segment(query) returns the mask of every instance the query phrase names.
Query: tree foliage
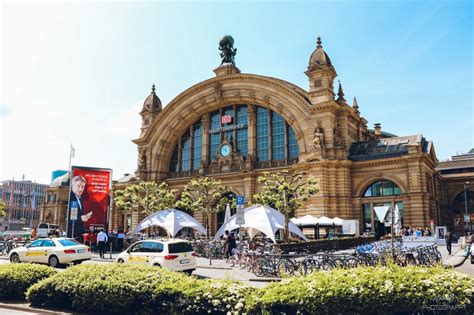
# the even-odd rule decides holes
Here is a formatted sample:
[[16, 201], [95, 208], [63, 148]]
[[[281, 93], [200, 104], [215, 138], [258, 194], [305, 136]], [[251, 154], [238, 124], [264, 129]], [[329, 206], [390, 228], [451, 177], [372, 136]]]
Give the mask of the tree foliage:
[[3, 200], [0, 200], [0, 217], [5, 216], [6, 212], [5, 211], [5, 204]]
[[210, 177], [198, 177], [191, 180], [185, 187], [181, 195], [181, 198], [177, 201], [176, 205], [181, 208], [185, 208], [194, 212], [201, 212], [205, 215], [206, 221], [205, 223], [208, 237], [210, 236], [210, 229], [211, 215], [221, 211], [224, 209], [228, 199], [224, 198], [223, 195], [229, 190], [224, 186], [223, 186], [221, 181]]
[[163, 182], [159, 184], [153, 182], [147, 182], [143, 181], [143, 182], [136, 183], [129, 185], [124, 189], [114, 191], [114, 200], [117, 208], [121, 209], [139, 211], [142, 213], [147, 215], [158, 211], [174, 207], [177, 191], [174, 189], [169, 190], [167, 182]]
[[288, 221], [290, 215], [294, 215], [295, 211], [302, 206], [304, 202], [319, 191], [316, 179], [301, 170], [291, 170], [274, 173], [264, 172], [263, 175], [258, 177], [258, 181], [264, 185], [262, 191], [254, 195], [254, 199], [255, 203], [270, 206], [282, 212], [285, 216], [285, 229], [284, 234], [286, 243], [288, 240]]

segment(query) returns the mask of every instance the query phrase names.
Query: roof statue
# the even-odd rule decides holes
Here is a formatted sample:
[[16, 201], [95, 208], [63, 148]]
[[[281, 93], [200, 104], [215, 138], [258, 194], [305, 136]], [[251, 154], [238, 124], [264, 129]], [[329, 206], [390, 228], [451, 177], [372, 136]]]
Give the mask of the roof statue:
[[235, 62], [234, 58], [237, 52], [237, 48], [233, 48], [234, 41], [233, 37], [229, 35], [225, 35], [219, 42], [219, 46], [220, 54], [222, 60], [221, 65], [228, 64], [235, 66]]

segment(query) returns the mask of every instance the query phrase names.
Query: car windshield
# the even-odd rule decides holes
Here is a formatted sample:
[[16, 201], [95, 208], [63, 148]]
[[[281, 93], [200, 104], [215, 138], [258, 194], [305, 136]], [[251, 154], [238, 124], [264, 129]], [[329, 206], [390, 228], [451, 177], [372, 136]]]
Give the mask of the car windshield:
[[71, 239], [63, 239], [65, 240], [61, 240], [57, 241], [62, 245], [66, 247], [69, 246], [83, 245], [81, 243]]
[[168, 245], [170, 254], [176, 253], [191, 252], [193, 251], [193, 248], [191, 244], [189, 243], [184, 242], [180, 243], [172, 243]]

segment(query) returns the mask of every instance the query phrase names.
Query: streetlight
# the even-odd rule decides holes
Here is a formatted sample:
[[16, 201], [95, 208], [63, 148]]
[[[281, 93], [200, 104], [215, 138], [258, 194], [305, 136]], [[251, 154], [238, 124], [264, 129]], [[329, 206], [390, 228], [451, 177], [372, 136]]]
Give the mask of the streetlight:
[[[471, 221], [466, 219], [469, 217], [468, 216], [467, 196], [467, 186], [471, 183], [468, 181], [467, 180], [464, 184], [464, 189], [465, 213], [464, 223], [468, 223]], [[468, 226], [469, 224], [469, 230], [472, 230], [472, 225], [471, 227], [469, 223]]]

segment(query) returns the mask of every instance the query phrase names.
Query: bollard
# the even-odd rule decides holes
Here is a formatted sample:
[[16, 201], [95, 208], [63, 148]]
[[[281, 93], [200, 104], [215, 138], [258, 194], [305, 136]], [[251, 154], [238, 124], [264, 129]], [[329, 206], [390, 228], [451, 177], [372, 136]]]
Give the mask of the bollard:
[[112, 243], [110, 243], [110, 259], [112, 259]]

